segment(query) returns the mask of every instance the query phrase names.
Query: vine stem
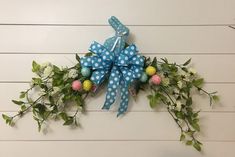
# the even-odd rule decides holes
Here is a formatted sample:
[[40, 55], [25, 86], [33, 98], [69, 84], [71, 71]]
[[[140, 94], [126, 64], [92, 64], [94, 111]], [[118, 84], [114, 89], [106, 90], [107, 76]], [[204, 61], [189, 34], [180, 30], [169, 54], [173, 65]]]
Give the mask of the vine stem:
[[46, 95], [45, 93], [44, 95], [42, 95], [36, 99], [33, 103], [24, 110], [19, 112], [19, 113], [13, 116], [12, 119], [14, 119], [14, 118], [23, 114], [29, 110], [29, 109], [33, 107], [33, 104], [34, 106], [36, 102], [37, 103], [42, 97]]
[[[194, 85], [194, 88], [195, 86], [198, 90], [203, 92], [203, 93], [207, 94], [210, 100], [210, 107], [212, 104], [212, 94], [214, 93], [210, 93], [205, 90], [202, 88]], [[215, 91], [214, 94], [216, 93]]]
[[[180, 125], [178, 121], [174, 116], [169, 109], [168, 107], [167, 109], [168, 111], [177, 124], [181, 130], [181, 133], [186, 133], [185, 129], [184, 131], [183, 129], [181, 125]], [[167, 92], [164, 87], [161, 86], [161, 88], [165, 94], [166, 94], [173, 104], [175, 104], [175, 103], [171, 97]], [[191, 131], [191, 128], [188, 122], [186, 121], [188, 120], [183, 119], [183, 120], [187, 126], [189, 132], [190, 129]], [[191, 137], [193, 141], [197, 141], [194, 136], [194, 133], [192, 133]]]
[[[180, 129], [181, 129], [181, 133], [186, 131], [183, 130], [183, 128], [179, 123], [179, 122], [172, 113], [169, 108], [168, 106], [167, 109], [168, 112], [172, 117]], [[174, 105], [175, 103], [171, 97], [166, 91], [164, 87], [160, 86], [160, 87], [170, 100]]]
[[[78, 112], [80, 109], [79, 107], [78, 107], [73, 117], [74, 118], [77, 116]], [[89, 94], [90, 93], [86, 93], [83, 99], [82, 99], [84, 103], [85, 98], [86, 99]]]

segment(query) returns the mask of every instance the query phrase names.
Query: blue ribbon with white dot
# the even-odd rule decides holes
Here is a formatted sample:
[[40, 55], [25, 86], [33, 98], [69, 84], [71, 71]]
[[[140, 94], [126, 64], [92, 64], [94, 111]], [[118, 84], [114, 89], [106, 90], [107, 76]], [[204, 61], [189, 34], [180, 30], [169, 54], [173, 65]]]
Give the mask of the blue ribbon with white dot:
[[114, 37], [110, 38], [105, 41], [104, 46], [96, 42], [93, 42], [90, 47], [89, 50], [95, 54], [88, 57], [81, 57], [81, 66], [91, 68], [93, 72], [91, 76], [91, 80], [97, 85], [100, 85], [105, 79], [105, 78], [109, 77], [107, 93], [106, 94], [106, 99], [104, 104], [103, 109], [109, 109], [115, 101], [118, 89], [120, 89], [121, 93], [121, 99], [120, 106], [118, 112], [118, 116], [124, 113], [128, 109], [129, 95], [128, 88], [131, 82], [141, 77], [142, 71], [143, 71], [144, 61], [143, 57], [138, 54], [137, 47], [133, 44], [128, 46], [124, 48], [127, 37], [129, 30], [123, 25], [114, 17], [109, 18], [109, 22], [116, 31], [116, 35]]

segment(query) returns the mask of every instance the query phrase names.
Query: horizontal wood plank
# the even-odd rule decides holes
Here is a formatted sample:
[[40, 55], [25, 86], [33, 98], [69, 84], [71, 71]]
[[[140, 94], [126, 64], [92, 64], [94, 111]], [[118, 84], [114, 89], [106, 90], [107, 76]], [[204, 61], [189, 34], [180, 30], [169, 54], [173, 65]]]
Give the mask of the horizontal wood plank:
[[[90, 112], [85, 115], [81, 115], [80, 120], [81, 128], [76, 129], [63, 126], [60, 121], [56, 122], [48, 122], [49, 127], [43, 131], [48, 133], [45, 135], [42, 133], [38, 133], [37, 128], [37, 123], [33, 119], [31, 114], [26, 114], [23, 118], [19, 120], [14, 128], [12, 128], [5, 124], [3, 120], [0, 120], [0, 130], [5, 133], [0, 135], [0, 140], [90, 140], [88, 141], [95, 140], [179, 140], [180, 131], [172, 118], [168, 113], [164, 112], [131, 112], [127, 114], [123, 117], [117, 118], [116, 116], [117, 112]], [[235, 129], [232, 124], [234, 123], [235, 117], [235, 113], [201, 113], [200, 115], [201, 119], [200, 123], [201, 127], [200, 139], [204, 141], [235, 141]], [[13, 112], [8, 114], [14, 114]], [[220, 129], [223, 128], [223, 131]]]
[[[235, 84], [206, 84], [205, 89], [209, 91], [218, 91], [218, 93], [220, 97], [220, 101], [217, 103], [213, 104], [213, 107], [209, 106], [209, 101], [208, 97], [200, 95], [195, 94], [195, 98], [194, 96], [193, 99], [195, 106], [195, 110], [200, 110], [203, 112], [235, 112], [235, 98], [233, 95], [233, 91], [235, 87]], [[29, 83], [0, 83], [0, 111], [16, 111], [20, 108], [19, 107], [11, 102], [12, 99], [18, 99], [19, 95], [19, 92], [25, 90], [29, 87]], [[155, 109], [153, 110], [149, 105], [148, 100], [146, 96], [148, 95], [148, 92], [141, 92], [138, 97], [136, 101], [134, 101], [131, 96], [130, 99], [128, 112], [157, 112], [159, 111], [162, 112], [166, 111], [166, 110], [165, 106], [161, 105]], [[86, 100], [86, 111], [89, 112], [101, 112], [102, 110], [101, 109], [105, 100], [105, 98], [106, 88], [105, 87], [97, 96], [93, 97], [88, 97], [90, 98]], [[118, 102], [111, 107], [112, 111], [117, 111], [119, 105]], [[75, 109], [71, 109], [72, 111]]]
[[[8, 81], [12, 82], [17, 81], [30, 81], [31, 77], [33, 76], [31, 70], [31, 66], [33, 59], [41, 63], [49, 61], [59, 66], [70, 66], [76, 64], [75, 55], [71, 54], [65, 55], [67, 54], [22, 54], [24, 55], [14, 54], [9, 55], [7, 54], [0, 54], [0, 61], [1, 65], [0, 67], [0, 71], [4, 71], [4, 75], [1, 75], [0, 82]], [[151, 57], [156, 56], [159, 58], [162, 57], [166, 57], [172, 62], [183, 63], [191, 57], [193, 62], [192, 66], [196, 68], [201, 76], [205, 78], [206, 82], [235, 82], [235, 72], [234, 68], [235, 64], [235, 55], [186, 55], [188, 56], [182, 55], [151, 55]]]
[[[198, 157], [202, 156], [213, 157], [220, 157], [226, 155], [226, 157], [234, 157], [234, 152], [235, 142], [205, 142], [203, 146], [203, 151], [201, 154], [193, 149], [186, 146], [179, 142], [173, 141], [117, 141], [90, 141], [86, 142], [82, 141], [66, 141], [56, 142], [52, 141], [44, 142], [31, 142], [13, 141], [11, 142], [0, 142], [0, 147], [2, 148], [0, 154], [2, 156], [12, 157], [19, 156], [26, 156], [42, 157], [40, 156], [48, 157], [52, 155], [58, 157], [71, 156], [95, 157], [99, 156], [106, 157], [121, 157], [119, 156], [128, 157], [132, 156], [139, 157], [144, 157], [142, 156], [151, 157], [179, 157], [183, 156]], [[22, 148], [25, 148], [25, 151], [22, 151]], [[11, 150], [14, 148], [14, 151]]]
[[[0, 53], [71, 53], [86, 52], [88, 49], [92, 41], [95, 40], [101, 43], [110, 36], [114, 32], [110, 26], [70, 26], [72, 27], [59, 26], [0, 26]], [[153, 26], [132, 26], [130, 27], [131, 34], [129, 39], [129, 43], [134, 42], [138, 47], [142, 53], [194, 53], [220, 53], [218, 54], [234, 53], [235, 47], [234, 40], [235, 42], [235, 33], [234, 29], [224, 26], [212, 26], [204, 27], [202, 26], [198, 27], [194, 26], [186, 27], [179, 26], [175, 27]]]
[[195, 0], [181, 0], [177, 1], [165, 0], [148, 0], [147, 2], [140, 0], [121, 0], [117, 1], [113, 0], [101, 0], [97, 3], [91, 0], [70, 0], [69, 3], [65, 0], [56, 1], [58, 0], [20, 0], [22, 1], [14, 0], [10, 0], [6, 1], [0, 1], [0, 19], [1, 23], [15, 23], [38, 24], [80, 24], [91, 25], [96, 24], [100, 25], [107, 24], [107, 18], [112, 15], [119, 17], [125, 24], [132, 25], [200, 25], [223, 24], [235, 24], [234, 18], [235, 16], [235, 10], [234, 12], [235, 2], [232, 0]]

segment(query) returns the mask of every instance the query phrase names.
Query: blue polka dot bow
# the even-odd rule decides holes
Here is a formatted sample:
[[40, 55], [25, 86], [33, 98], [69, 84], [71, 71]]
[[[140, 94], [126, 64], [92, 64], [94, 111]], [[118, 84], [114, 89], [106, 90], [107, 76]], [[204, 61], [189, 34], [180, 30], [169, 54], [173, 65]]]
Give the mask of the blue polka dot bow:
[[96, 85], [100, 85], [106, 78], [109, 78], [107, 91], [106, 95], [106, 99], [104, 104], [103, 109], [109, 109], [115, 101], [118, 89], [121, 94], [121, 99], [120, 106], [118, 112], [118, 116], [126, 112], [128, 107], [129, 95], [128, 88], [131, 83], [136, 79], [140, 78], [143, 70], [144, 62], [143, 57], [138, 54], [137, 47], [133, 44], [125, 47], [125, 43], [129, 32], [128, 28], [120, 23], [118, 19], [112, 16], [109, 20], [110, 25], [114, 28], [116, 32], [115, 36], [110, 38], [105, 41], [104, 46], [96, 42], [92, 43], [89, 50], [95, 54], [91, 56], [81, 58], [81, 63], [82, 67], [86, 67], [91, 68], [93, 72], [92, 71], [91, 79]]

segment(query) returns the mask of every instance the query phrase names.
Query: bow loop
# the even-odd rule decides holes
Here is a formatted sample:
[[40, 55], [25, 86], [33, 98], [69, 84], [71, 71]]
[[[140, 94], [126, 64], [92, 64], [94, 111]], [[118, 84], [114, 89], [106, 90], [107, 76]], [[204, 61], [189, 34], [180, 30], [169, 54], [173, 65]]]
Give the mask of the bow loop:
[[144, 65], [144, 58], [142, 56], [138, 55], [134, 56], [133, 56], [130, 61], [130, 64], [139, 66], [143, 67]]
[[136, 46], [133, 44], [130, 45], [124, 49], [121, 53], [123, 53], [128, 56], [130, 57], [128, 58], [131, 58], [136, 55], [137, 55], [138, 50]]
[[129, 57], [127, 55], [121, 54], [117, 57], [117, 60], [115, 61], [115, 65], [120, 66], [128, 66], [129, 64]]

